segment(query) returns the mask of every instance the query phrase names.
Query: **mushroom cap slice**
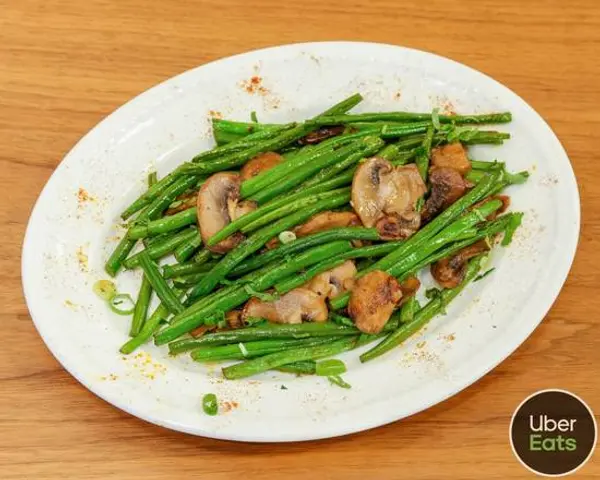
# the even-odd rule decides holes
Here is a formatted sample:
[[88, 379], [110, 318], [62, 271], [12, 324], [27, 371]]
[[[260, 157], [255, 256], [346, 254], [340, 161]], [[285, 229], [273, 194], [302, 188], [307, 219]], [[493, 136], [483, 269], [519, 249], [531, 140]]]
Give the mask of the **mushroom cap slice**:
[[430, 269], [432, 275], [438, 284], [445, 288], [456, 288], [463, 280], [466, 273], [467, 261], [476, 256], [489, 250], [490, 247], [483, 239], [461, 250], [456, 254], [433, 263]]
[[249, 300], [245, 305], [242, 314], [243, 319], [251, 317], [261, 317], [273, 323], [292, 324], [297, 324], [307, 321], [323, 322], [327, 320], [328, 314], [327, 306], [325, 302], [325, 298], [310, 290], [301, 287], [292, 290], [274, 301], [263, 301], [254, 297]]
[[431, 165], [434, 167], [446, 167], [454, 169], [463, 176], [471, 170], [471, 164], [468, 158], [466, 149], [464, 147], [460, 142], [455, 142], [432, 149], [431, 156]]
[[431, 193], [424, 205], [422, 212], [422, 217], [425, 222], [429, 221], [438, 214], [464, 195], [470, 184], [466, 182], [458, 171], [449, 167], [433, 167], [430, 171], [429, 179], [431, 186]]
[[383, 239], [395, 239], [406, 238], [416, 231], [420, 225], [420, 216], [415, 207], [418, 200], [426, 191], [426, 187], [415, 165], [410, 165], [395, 167], [388, 161], [379, 157], [372, 157], [358, 167], [355, 173], [352, 185], [352, 205], [365, 227], [376, 227]]
[[294, 231], [297, 237], [305, 236], [334, 228], [339, 228], [360, 225], [360, 220], [354, 212], [337, 212], [327, 211], [316, 214], [305, 223], [294, 228]]
[[401, 286], [395, 278], [387, 273], [379, 270], [375, 270], [357, 280], [351, 294], [348, 306], [348, 313], [354, 321], [357, 328], [365, 333], [374, 334], [381, 332], [391, 315], [394, 309], [402, 297], [402, 293]]
[[[239, 202], [240, 177], [237, 173], [229, 172], [220, 172], [209, 177], [199, 190], [197, 201], [198, 223], [204, 244], [215, 234], [236, 218], [256, 207], [255, 202]], [[234, 248], [245, 238], [238, 232], [213, 246], [207, 247], [211, 251], [218, 253], [225, 253]]]
[[283, 157], [275, 152], [265, 152], [252, 158], [241, 168], [240, 172], [241, 180], [245, 181], [282, 163]]
[[333, 298], [352, 289], [357, 271], [353, 260], [348, 260], [340, 265], [332, 269], [322, 273], [314, 277], [308, 282], [303, 287], [312, 291], [325, 298]]

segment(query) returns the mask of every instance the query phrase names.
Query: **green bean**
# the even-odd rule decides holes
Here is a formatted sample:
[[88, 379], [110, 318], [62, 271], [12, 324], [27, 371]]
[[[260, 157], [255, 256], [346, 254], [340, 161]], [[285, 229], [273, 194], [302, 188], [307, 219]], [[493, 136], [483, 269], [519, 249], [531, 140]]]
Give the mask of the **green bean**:
[[507, 227], [514, 217], [521, 217], [522, 213], [510, 213], [500, 217], [495, 220], [487, 222], [479, 228], [474, 236], [452, 243], [445, 248], [437, 251], [433, 254], [425, 258], [400, 276], [398, 277], [402, 280], [413, 272], [415, 272], [444, 258], [454, 255], [464, 248], [480, 240], [491, 237], [506, 230]]
[[255, 220], [241, 228], [240, 231], [246, 234], [275, 221], [291, 213], [307, 207], [321, 200], [334, 197], [340, 194], [350, 194], [352, 190], [348, 187], [339, 189], [302, 197], [297, 200], [288, 203], [275, 210], [273, 210], [262, 215]]
[[199, 251], [194, 255], [193, 260], [196, 264], [201, 264], [209, 262], [216, 254], [207, 249], [203, 249]]
[[166, 216], [162, 218], [143, 224], [133, 226], [129, 229], [128, 234], [131, 239], [138, 239], [148, 236], [152, 236], [180, 229], [185, 226], [197, 223], [197, 211], [196, 207], [192, 207], [170, 216]]
[[342, 114], [353, 108], [355, 106], [359, 104], [363, 99], [362, 95], [356, 93], [329, 108], [322, 113], [321, 116], [326, 116]]
[[[392, 112], [379, 112], [377, 113], [350, 114], [321, 116], [306, 122], [316, 125], [334, 125], [360, 122], [381, 121], [393, 121], [397, 122], [418, 121], [432, 121], [432, 113]], [[453, 123], [457, 125], [474, 124], [507, 123], [512, 120], [512, 116], [510, 112], [477, 115], [438, 115], [440, 123]]]
[[180, 287], [185, 287], [194, 286], [208, 274], [208, 272], [202, 272], [194, 274], [173, 278], [173, 285]]
[[368, 157], [374, 154], [384, 146], [385, 142], [379, 138], [375, 137], [366, 137], [365, 142], [366, 146], [364, 150], [351, 154], [341, 161], [320, 170], [313, 176], [300, 185], [303, 188], [312, 186], [318, 184], [335, 176], [349, 168], [355, 167], [362, 158]]
[[167, 279], [189, 275], [199, 273], [205, 273], [209, 271], [217, 263], [213, 261], [214, 262], [203, 263], [199, 263], [193, 262], [182, 264], [172, 264], [163, 266], [163, 277]]
[[415, 314], [419, 309], [419, 305], [417, 300], [415, 296], [411, 296], [401, 307], [400, 312], [400, 323], [405, 324], [411, 322], [413, 319]]
[[356, 345], [356, 338], [345, 338], [330, 343], [311, 347], [301, 347], [270, 354], [241, 363], [226, 367], [222, 369], [224, 377], [231, 380], [243, 378], [257, 374], [287, 364], [299, 361], [308, 360], [314, 360], [335, 355], [351, 349]]
[[[191, 239], [196, 235], [197, 229], [195, 228], [188, 228], [169, 237], [163, 242], [151, 245], [151, 246], [144, 250], [150, 257], [151, 259], [155, 260], [163, 257], [171, 253], [181, 244]], [[126, 259], [122, 264], [128, 269], [136, 268], [139, 264], [139, 260], [140, 252]]]
[[178, 245], [174, 252], [174, 256], [178, 262], [182, 263], [188, 260], [202, 244], [202, 239], [199, 231], [197, 231], [195, 235], [189, 240]]
[[291, 123], [270, 129], [261, 130], [244, 137], [236, 141], [222, 146], [218, 146], [212, 150], [204, 151], [192, 158], [191, 162], [194, 163], [210, 161], [214, 159], [239, 152], [255, 146], [259, 143], [266, 140], [271, 139], [279, 135], [284, 131], [289, 130], [298, 124]]
[[376, 229], [372, 228], [356, 227], [346, 227], [327, 230], [297, 239], [292, 242], [285, 244], [242, 262], [230, 272], [231, 275], [238, 276], [268, 264], [270, 262], [307, 248], [337, 240], [365, 240], [370, 241], [379, 240], [379, 235]]
[[282, 179], [253, 194], [250, 198], [260, 204], [272, 199], [278, 195], [285, 193], [289, 191], [322, 169], [339, 162], [354, 154], [358, 155], [355, 161], [362, 157], [363, 153], [369, 146], [361, 142], [355, 142], [325, 154], [317, 159], [313, 162], [299, 167]]
[[434, 130], [432, 126], [429, 126], [419, 152], [417, 155], [415, 162], [421, 176], [426, 183], [427, 179], [429, 167], [429, 160], [431, 153], [431, 148], [433, 137]]
[[173, 290], [169, 286], [160, 273], [158, 266], [154, 263], [146, 251], [140, 252], [139, 261], [140, 265], [144, 272], [145, 276], [152, 286], [160, 300], [171, 313], [177, 314], [183, 311], [184, 307]]
[[231, 360], [242, 360], [248, 358], [252, 358], [284, 350], [290, 348], [315, 346], [332, 341], [330, 337], [315, 337], [317, 338], [297, 339], [286, 339], [266, 340], [218, 346], [206, 346], [194, 349], [191, 353], [191, 358], [195, 361], [201, 362]]
[[284, 125], [276, 124], [266, 124], [255, 122], [243, 122], [227, 120], [223, 119], [213, 118], [212, 121], [213, 132], [218, 130], [222, 132], [231, 133], [238, 135], [247, 135], [255, 132], [273, 128], [280, 128]]
[[[146, 218], [153, 220], [157, 219], [162, 213], [175, 199], [177, 197], [196, 184], [198, 180], [196, 176], [191, 175], [189, 176], [181, 176], [173, 182], [152, 201], [145, 213]], [[160, 183], [159, 181], [156, 185]]]
[[316, 148], [312, 147], [306, 147], [301, 150], [290, 159], [275, 166], [243, 182], [240, 188], [240, 196], [243, 198], [248, 198], [280, 180], [285, 178], [299, 168], [307, 164], [310, 164], [333, 151], [333, 147], [321, 146]]
[[165, 233], [150, 237], [145, 237], [142, 239], [143, 245], [147, 248], [154, 244], [163, 243], [168, 238], [172, 236], [174, 232], [169, 232]]
[[390, 334], [380, 343], [370, 350], [364, 353], [360, 357], [360, 361], [364, 363], [377, 357], [385, 353], [394, 348], [419, 330], [436, 315], [443, 312], [445, 308], [464, 288], [479, 272], [481, 257], [477, 257], [469, 262], [464, 280], [460, 285], [455, 288], [442, 290], [441, 294], [432, 300], [415, 314], [413, 319], [407, 323], [403, 323], [397, 330]]
[[180, 167], [180, 172], [185, 175], [193, 174], [208, 174], [234, 168], [242, 165], [252, 158], [262, 153], [269, 151], [276, 151], [292, 143], [308, 133], [311, 127], [306, 124], [301, 124], [274, 137], [258, 143], [244, 150], [220, 157], [214, 159], [210, 161], [204, 161], [196, 163], [189, 163], [185, 164]]
[[[514, 173], [508, 172], [505, 170], [503, 170], [503, 183], [501, 186], [516, 184], [522, 184], [526, 182], [529, 176], [529, 172], [525, 171]], [[488, 173], [484, 170], [473, 169], [465, 175], [465, 179], [473, 183], [478, 183]]]
[[298, 375], [307, 375], [314, 374], [316, 369], [316, 362], [313, 360], [305, 360], [307, 361], [295, 362], [280, 366], [274, 369], [283, 372], [288, 373], [292, 373]]
[[152, 293], [152, 286], [147, 277], [144, 274], [136, 301], [132, 318], [132, 321], [129, 334], [132, 338], [138, 335], [146, 320], [148, 310]]
[[111, 277], [115, 277], [118, 271], [121, 267], [124, 261], [136, 244], [137, 240], [130, 239], [126, 234], [119, 242], [111, 254], [109, 258], [105, 264], [105, 270]]
[[359, 248], [355, 248], [347, 252], [342, 253], [332, 258], [323, 261], [309, 268], [302, 273], [298, 273], [276, 284], [275, 289], [279, 294], [283, 294], [293, 289], [302, 285], [319, 274], [333, 269], [350, 259], [364, 257], [382, 256], [387, 254], [394, 250], [404, 242], [399, 241], [397, 242], [389, 242], [377, 245], [368, 246]]
[[175, 174], [171, 173], [160, 180], [150, 187], [121, 213], [121, 218], [125, 220], [149, 204], [172, 184], [177, 178]]
[[[216, 312], [226, 312], [242, 304], [252, 296], [247, 286], [234, 284], [223, 290], [228, 294], [219, 292], [203, 298], [172, 319], [171, 325], [156, 335], [154, 342], [158, 345], [167, 343], [177, 338], [181, 335], [201, 325], [204, 319], [208, 318]], [[340, 241], [319, 246], [299, 254], [289, 261], [281, 263], [274, 268], [264, 273], [250, 284], [251, 288], [259, 292], [266, 290], [283, 278], [294, 272], [318, 262], [328, 257], [339, 253], [350, 248], [349, 242]], [[192, 291], [189, 297], [199, 296]]]
[[340, 194], [340, 195], [319, 201], [305, 209], [294, 213], [285, 218], [280, 219], [272, 225], [264, 227], [257, 231], [247, 238], [231, 251], [213, 268], [208, 276], [203, 279], [195, 293], [197, 297], [208, 293], [236, 266], [243, 260], [262, 247], [272, 238], [282, 232], [307, 220], [315, 214], [347, 203], [349, 200], [349, 194]]
[[[161, 322], [166, 321], [166, 320], [170, 314], [169, 310], [161, 302], [159, 305], [146, 321], [138, 335], [128, 341], [121, 347], [119, 351], [124, 354], [130, 354], [151, 338], [158, 328]], [[176, 289], [172, 289], [179, 299], [183, 296], [183, 291]]]

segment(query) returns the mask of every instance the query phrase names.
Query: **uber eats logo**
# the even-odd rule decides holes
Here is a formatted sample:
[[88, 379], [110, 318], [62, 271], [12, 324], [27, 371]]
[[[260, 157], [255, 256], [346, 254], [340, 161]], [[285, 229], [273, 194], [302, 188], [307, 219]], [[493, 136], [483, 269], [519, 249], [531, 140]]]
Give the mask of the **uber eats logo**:
[[573, 472], [582, 466], [590, 457], [595, 446], [597, 433], [595, 419], [589, 407], [578, 397], [568, 392], [560, 390], [544, 390], [531, 395], [519, 406], [513, 416], [510, 427], [511, 445], [516, 456], [526, 467], [538, 474], [549, 476], [562, 476]]

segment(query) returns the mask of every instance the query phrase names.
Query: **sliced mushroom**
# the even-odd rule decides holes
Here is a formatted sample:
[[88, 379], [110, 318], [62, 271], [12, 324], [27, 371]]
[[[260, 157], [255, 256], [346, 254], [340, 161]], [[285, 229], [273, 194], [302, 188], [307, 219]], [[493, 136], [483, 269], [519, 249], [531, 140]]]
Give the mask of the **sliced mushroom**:
[[470, 187], [470, 183], [466, 182], [459, 172], [453, 168], [445, 167], [435, 167], [430, 170], [429, 180], [431, 185], [431, 192], [425, 203], [421, 213], [424, 222], [428, 222], [438, 214], [464, 195], [468, 187]]
[[376, 227], [383, 239], [399, 239], [406, 238], [414, 233], [420, 227], [420, 216], [415, 207], [418, 200], [426, 191], [426, 187], [415, 165], [408, 165], [400, 167], [395, 167], [388, 161], [379, 157], [372, 157], [359, 166], [354, 176], [352, 186], [352, 204], [365, 227]]
[[407, 300], [411, 297], [415, 296], [417, 292], [420, 287], [421, 283], [418, 278], [414, 276], [410, 276], [404, 280], [400, 283], [400, 287], [402, 292], [402, 298], [400, 304], [404, 303]]
[[348, 306], [348, 313], [353, 319], [357, 328], [363, 332], [372, 334], [381, 332], [391, 315], [394, 309], [402, 297], [402, 292], [401, 287], [397, 280], [387, 273], [379, 270], [376, 270], [357, 280], [351, 294]]
[[332, 298], [352, 289], [357, 270], [353, 261], [347, 260], [339, 266], [316, 276], [304, 285], [303, 288], [306, 288], [325, 298]]
[[467, 156], [466, 148], [459, 142], [455, 142], [438, 147], [433, 149], [431, 153], [431, 165], [435, 167], [446, 167], [454, 169], [462, 175], [464, 175], [471, 170], [471, 164]]
[[445, 288], [455, 288], [462, 282], [466, 273], [467, 261], [472, 258], [480, 254], [489, 250], [489, 245], [483, 240], [475, 243], [461, 250], [454, 255], [438, 261], [431, 266], [431, 271], [432, 275], [439, 285]]
[[215, 330], [217, 327], [214, 325], [202, 325], [190, 331], [190, 335], [195, 338], [198, 338], [211, 331]]
[[333, 228], [337, 228], [360, 225], [360, 221], [357, 215], [353, 212], [338, 212], [326, 211], [315, 215], [309, 219], [306, 223], [298, 226], [294, 229], [294, 233], [299, 237], [305, 236]]
[[316, 144], [322, 141], [335, 136], [342, 134], [345, 130], [345, 126], [341, 125], [336, 126], [324, 126], [315, 131], [310, 133], [298, 141], [301, 145]]
[[187, 209], [193, 207], [197, 202], [197, 192], [191, 192], [189, 193], [185, 193], [180, 195], [176, 198], [176, 202], [180, 202], [174, 207], [172, 207], [166, 210], [165, 215], [169, 216]]
[[242, 312], [238, 310], [231, 310], [225, 314], [225, 319], [229, 328], [233, 329], [240, 328], [244, 327], [245, 325], [242, 319]]
[[283, 295], [277, 300], [269, 302], [263, 301], [256, 298], [251, 298], [245, 305], [242, 314], [243, 319], [251, 317], [261, 317], [273, 323], [296, 324], [306, 321], [323, 322], [327, 320], [328, 310], [325, 302], [325, 298], [310, 290], [301, 287], [293, 290]]
[[240, 171], [241, 180], [245, 181], [280, 164], [283, 160], [282, 156], [275, 152], [265, 152], [251, 159], [244, 165]]
[[[206, 244], [209, 239], [233, 220], [257, 207], [252, 201], [239, 202], [240, 177], [237, 173], [227, 172], [222, 172], [213, 175], [207, 179], [200, 189], [197, 201], [198, 222], [203, 242]], [[239, 244], [245, 237], [238, 232], [215, 245], [206, 248], [217, 253], [225, 253]]]

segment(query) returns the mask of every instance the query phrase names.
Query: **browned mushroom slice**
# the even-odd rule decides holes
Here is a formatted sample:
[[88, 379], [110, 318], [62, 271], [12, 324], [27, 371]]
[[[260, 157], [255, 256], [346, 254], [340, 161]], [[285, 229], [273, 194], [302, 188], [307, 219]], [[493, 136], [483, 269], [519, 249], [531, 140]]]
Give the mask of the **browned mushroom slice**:
[[327, 211], [317, 214], [312, 217], [304, 224], [295, 227], [294, 231], [297, 237], [305, 236], [333, 228], [337, 228], [360, 225], [360, 220], [354, 212], [335, 212]]
[[197, 202], [197, 192], [193, 192], [189, 193], [185, 193], [180, 195], [176, 198], [177, 205], [166, 210], [165, 215], [169, 216], [187, 209], [193, 207]]
[[345, 126], [341, 125], [336, 126], [324, 126], [315, 131], [310, 133], [298, 141], [301, 145], [316, 144], [322, 141], [335, 136], [342, 134], [345, 130]]
[[431, 186], [431, 193], [424, 205], [421, 215], [424, 222], [428, 222], [434, 217], [464, 195], [470, 184], [466, 182], [457, 170], [447, 167], [433, 167], [430, 172], [429, 179]]
[[426, 187], [415, 165], [408, 165], [400, 167], [395, 167], [388, 161], [379, 157], [373, 157], [359, 166], [354, 176], [352, 186], [352, 205], [365, 227], [376, 227], [383, 239], [397, 239], [406, 238], [414, 233], [420, 227], [420, 215], [415, 208], [416, 203], [426, 191]]
[[357, 271], [353, 261], [347, 260], [339, 266], [316, 276], [303, 286], [325, 298], [333, 298], [352, 289]]
[[323, 322], [327, 320], [328, 310], [324, 298], [312, 291], [301, 287], [290, 291], [274, 301], [269, 302], [260, 300], [256, 298], [251, 298], [244, 307], [242, 314], [244, 320], [250, 317], [257, 317], [264, 318], [270, 322], [274, 323], [297, 324], [306, 321]]
[[[197, 201], [198, 223], [203, 241], [205, 245], [209, 239], [237, 217], [252, 210], [257, 206], [252, 202], [239, 202], [240, 177], [237, 173], [227, 172], [222, 172], [213, 175], [207, 179], [200, 189]], [[238, 232], [215, 245], [206, 248], [217, 253], [225, 253], [239, 244], [245, 237]]]
[[238, 310], [231, 310], [225, 314], [225, 319], [229, 328], [233, 329], [240, 328], [244, 327], [245, 325], [242, 319], [242, 312]]
[[466, 148], [459, 142], [444, 145], [433, 149], [431, 153], [431, 165], [435, 167], [446, 167], [454, 169], [462, 175], [464, 175], [471, 170], [471, 164], [467, 156]]
[[414, 276], [410, 276], [404, 280], [400, 283], [400, 287], [402, 292], [402, 298], [400, 304], [404, 303], [407, 300], [411, 297], [415, 296], [417, 292], [420, 287], [421, 283], [418, 278]]
[[240, 171], [241, 180], [245, 181], [280, 164], [283, 160], [282, 156], [275, 152], [265, 152], [251, 159], [244, 165]]
[[348, 313], [353, 319], [357, 328], [363, 332], [373, 334], [381, 332], [391, 315], [395, 307], [402, 298], [401, 286], [396, 279], [387, 273], [379, 270], [376, 270], [357, 280], [351, 294], [348, 306]]
[[486, 242], [482, 240], [475, 243], [461, 250], [454, 255], [438, 261], [431, 266], [431, 271], [432, 275], [439, 285], [445, 288], [455, 288], [462, 282], [466, 273], [467, 261], [472, 258], [484, 252], [488, 251], [490, 247]]

